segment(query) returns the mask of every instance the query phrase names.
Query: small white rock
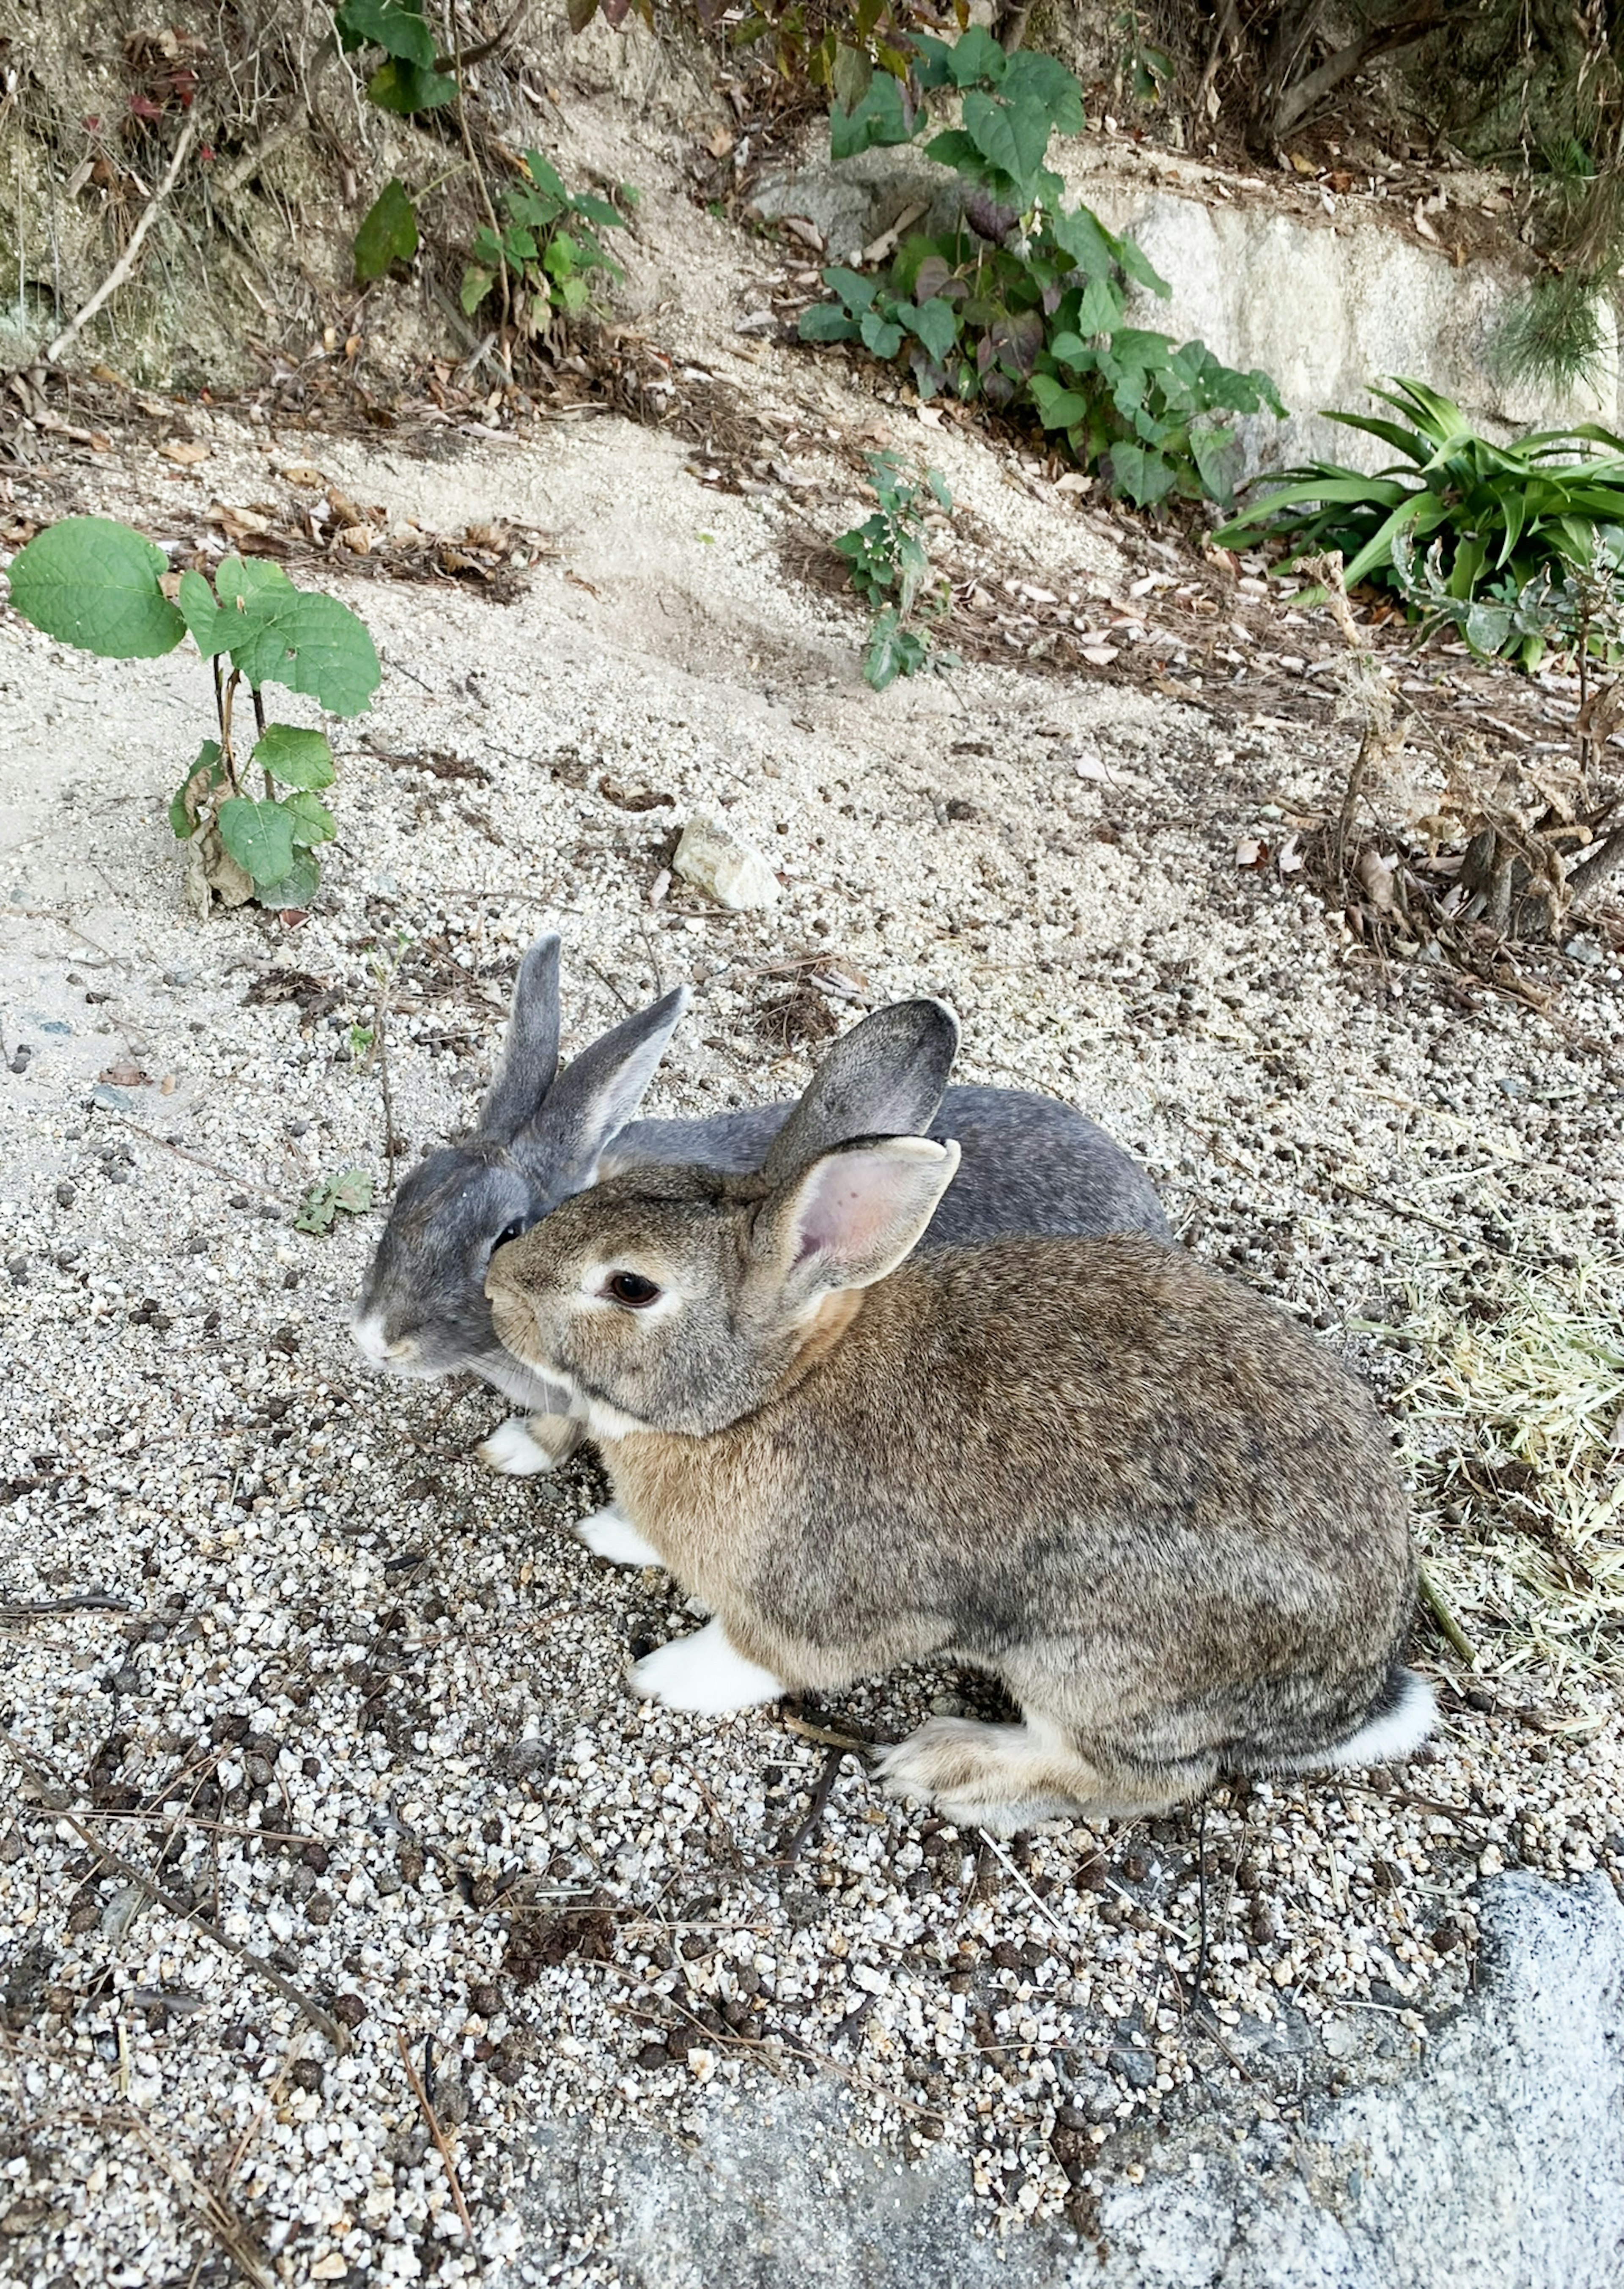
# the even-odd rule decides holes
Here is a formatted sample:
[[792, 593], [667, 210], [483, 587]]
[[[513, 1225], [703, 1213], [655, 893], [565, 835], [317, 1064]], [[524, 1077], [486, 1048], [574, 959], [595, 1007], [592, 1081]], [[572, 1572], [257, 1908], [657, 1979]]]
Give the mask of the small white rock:
[[781, 895], [777, 879], [761, 854], [711, 817], [696, 815], [682, 832], [674, 859], [674, 871], [682, 880], [730, 910], [739, 911], [772, 906]]

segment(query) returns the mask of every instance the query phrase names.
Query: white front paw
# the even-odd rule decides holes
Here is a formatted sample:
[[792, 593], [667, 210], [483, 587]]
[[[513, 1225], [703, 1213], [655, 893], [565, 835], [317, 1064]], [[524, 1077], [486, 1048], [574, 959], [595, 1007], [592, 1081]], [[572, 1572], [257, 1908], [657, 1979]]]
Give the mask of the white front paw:
[[664, 1566], [660, 1553], [639, 1534], [615, 1505], [609, 1505], [579, 1520], [571, 1530], [588, 1551], [613, 1564], [626, 1567]]
[[713, 1619], [697, 1632], [667, 1643], [635, 1663], [630, 1673], [631, 1690], [640, 1698], [656, 1700], [673, 1708], [709, 1716], [769, 1703], [784, 1696], [787, 1687], [770, 1671], [746, 1659], [733, 1647], [720, 1620]]
[[494, 1471], [506, 1475], [533, 1475], [554, 1469], [555, 1456], [536, 1439], [526, 1418], [514, 1416], [506, 1420], [475, 1449], [481, 1460]]

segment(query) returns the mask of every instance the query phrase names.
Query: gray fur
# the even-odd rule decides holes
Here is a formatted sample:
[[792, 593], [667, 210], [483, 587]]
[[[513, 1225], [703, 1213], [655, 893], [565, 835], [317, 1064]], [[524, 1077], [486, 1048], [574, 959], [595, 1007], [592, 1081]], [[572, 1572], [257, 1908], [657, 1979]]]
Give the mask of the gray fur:
[[[624, 1515], [719, 1618], [728, 1646], [792, 1688], [831, 1688], [931, 1653], [975, 1663], [999, 1675], [1025, 1711], [1023, 1727], [934, 1722], [889, 1755], [888, 1779], [960, 1818], [1007, 1829], [1055, 1813], [1153, 1810], [1199, 1791], [1222, 1774], [1298, 1769], [1358, 1756], [1361, 1734], [1404, 1710], [1402, 1749], [1426, 1729], [1426, 1687], [1398, 1668], [1415, 1577], [1405, 1502], [1381, 1419], [1366, 1389], [1294, 1321], [1245, 1288], [1145, 1236], [1015, 1240], [915, 1253], [873, 1285], [878, 1224], [891, 1217], [896, 1264], [919, 1225], [923, 1145], [896, 1139], [845, 1145], [785, 1187], [699, 1168], [630, 1172], [572, 1201], [493, 1259], [490, 1282], [504, 1340], [569, 1383], [591, 1408]], [[625, 1310], [610, 1301], [603, 1266], [636, 1272], [666, 1291], [661, 1309]], [[804, 1236], [812, 1224], [823, 1251], [809, 1281]]]
[[[631, 1119], [687, 1000], [681, 988], [609, 1031], [558, 1074], [558, 938], [550, 933], [529, 951], [515, 985], [506, 1050], [473, 1138], [434, 1151], [402, 1181], [354, 1311], [358, 1337], [377, 1362], [417, 1378], [471, 1370], [540, 1416], [563, 1412], [561, 1393], [505, 1352], [494, 1332], [483, 1284], [493, 1245], [513, 1222], [534, 1223], [598, 1176], [637, 1161], [700, 1162], [737, 1175], [760, 1168], [796, 1106], [745, 1107], [697, 1121]], [[867, 1017], [833, 1048], [800, 1109], [800, 1136], [810, 1152], [846, 1136], [927, 1124], [941, 1099], [938, 1135], [946, 1124], [963, 1146], [964, 1169], [926, 1236], [926, 1246], [969, 1242], [1018, 1231], [1067, 1232], [1137, 1229], [1168, 1237], [1166, 1216], [1144, 1171], [1106, 1133], [1071, 1105], [1035, 1093], [977, 1087], [947, 1089], [958, 1026], [941, 1003], [917, 1001]]]

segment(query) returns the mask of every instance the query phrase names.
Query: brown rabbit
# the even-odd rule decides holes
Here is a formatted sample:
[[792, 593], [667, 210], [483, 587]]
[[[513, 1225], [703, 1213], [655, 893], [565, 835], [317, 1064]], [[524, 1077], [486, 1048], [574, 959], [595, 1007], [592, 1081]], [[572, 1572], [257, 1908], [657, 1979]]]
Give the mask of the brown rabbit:
[[609, 1558], [665, 1564], [716, 1618], [635, 1664], [633, 1689], [678, 1707], [719, 1713], [938, 1655], [992, 1671], [1023, 1706], [1019, 1726], [935, 1719], [888, 1753], [880, 1770], [894, 1791], [929, 1798], [947, 1818], [1007, 1834], [1045, 1817], [1160, 1811], [1221, 1775], [1372, 1762], [1416, 1746], [1432, 1721], [1429, 1688], [1398, 1664], [1415, 1579], [1405, 1502], [1380, 1416], [1365, 1388], [1292, 1321], [1244, 1288], [1145, 1237], [1005, 1240], [909, 1256], [955, 1172], [957, 1146], [910, 1137], [826, 1144], [815, 1106], [802, 1104], [760, 1176], [657, 1166], [624, 1173], [569, 1200], [493, 1257], [487, 1284], [501, 1341], [578, 1394], [614, 1481], [617, 1508], [588, 1523], [583, 1538]]

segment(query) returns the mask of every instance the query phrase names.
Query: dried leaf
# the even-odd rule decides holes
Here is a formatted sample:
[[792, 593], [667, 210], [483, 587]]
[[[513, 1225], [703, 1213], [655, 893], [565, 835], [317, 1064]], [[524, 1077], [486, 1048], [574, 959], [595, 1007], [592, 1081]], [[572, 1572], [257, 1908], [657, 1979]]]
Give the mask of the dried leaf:
[[373, 1196], [373, 1177], [365, 1170], [353, 1166], [314, 1184], [306, 1194], [294, 1221], [295, 1229], [312, 1233], [330, 1232], [338, 1214], [360, 1215], [370, 1208]]
[[159, 455], [173, 463], [186, 467], [195, 466], [210, 458], [211, 448], [205, 443], [171, 440], [162, 444], [157, 449]]
[[1266, 865], [1270, 855], [1268, 843], [1259, 838], [1248, 837], [1238, 841], [1235, 856], [1237, 866], [1244, 869], [1255, 870]]

